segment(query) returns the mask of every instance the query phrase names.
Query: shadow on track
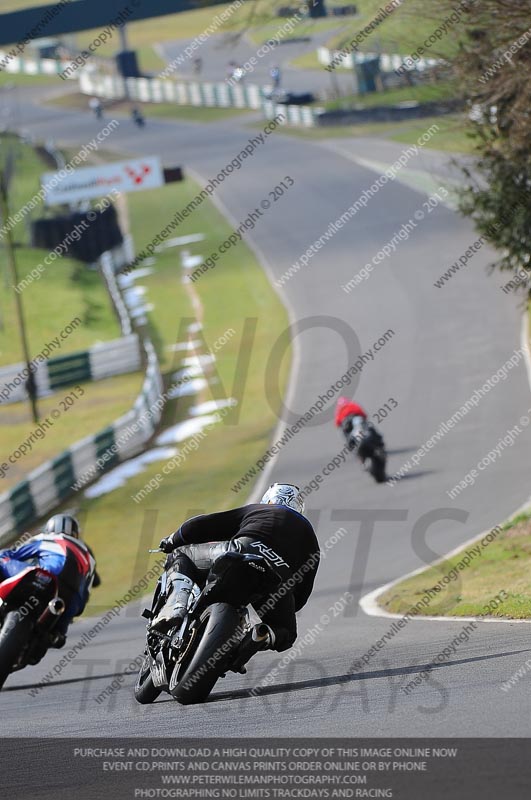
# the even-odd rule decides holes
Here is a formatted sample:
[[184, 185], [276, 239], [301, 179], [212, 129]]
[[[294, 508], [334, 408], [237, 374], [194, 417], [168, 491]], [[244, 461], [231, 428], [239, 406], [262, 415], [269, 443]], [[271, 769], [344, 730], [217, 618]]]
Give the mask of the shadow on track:
[[98, 680], [123, 676], [137, 675], [137, 671], [130, 671], [126, 672], [118, 672], [99, 675], [94, 675], [86, 677], [82, 677], [52, 681], [45, 683], [39, 683], [19, 685], [10, 687], [8, 686], [2, 690], [2, 694], [5, 692], [12, 692], [26, 690], [37, 689], [39, 690], [58, 686], [83, 682], [89, 682]]
[[387, 480], [392, 480], [398, 483], [402, 482], [406, 480], [414, 479], [422, 477], [426, 475], [433, 474], [437, 471], [435, 470], [416, 470], [418, 471], [413, 471], [401, 476], [397, 475], [393, 476], [388, 475]]
[[403, 455], [414, 452], [417, 452], [418, 448], [410, 447], [404, 447], [402, 448], [390, 449], [386, 449], [387, 455], [390, 456], [399, 455]]
[[253, 689], [239, 690], [216, 694], [208, 698], [207, 703], [220, 702], [241, 699], [248, 697], [259, 697], [263, 696], [343, 684], [361, 680], [377, 679], [400, 675], [413, 675], [427, 669], [443, 669], [458, 665], [506, 657], [530, 652], [529, 648], [524, 650], [512, 651], [473, 657], [447, 662], [443, 664], [433, 664], [429, 663], [402, 667], [341, 675], [315, 679], [294, 683]]

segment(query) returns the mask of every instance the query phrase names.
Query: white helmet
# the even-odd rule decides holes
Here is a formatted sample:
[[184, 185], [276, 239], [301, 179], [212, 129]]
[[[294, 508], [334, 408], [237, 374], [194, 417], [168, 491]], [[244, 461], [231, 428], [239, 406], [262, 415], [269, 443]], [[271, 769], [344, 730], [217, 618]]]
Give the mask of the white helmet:
[[74, 516], [63, 514], [59, 514], [50, 518], [47, 522], [45, 529], [46, 534], [67, 535], [77, 539], [80, 539], [80, 534], [79, 523]]
[[293, 509], [301, 514], [304, 512], [304, 503], [300, 493], [300, 488], [292, 484], [276, 483], [271, 485], [260, 501], [263, 504], [273, 504], [284, 505]]

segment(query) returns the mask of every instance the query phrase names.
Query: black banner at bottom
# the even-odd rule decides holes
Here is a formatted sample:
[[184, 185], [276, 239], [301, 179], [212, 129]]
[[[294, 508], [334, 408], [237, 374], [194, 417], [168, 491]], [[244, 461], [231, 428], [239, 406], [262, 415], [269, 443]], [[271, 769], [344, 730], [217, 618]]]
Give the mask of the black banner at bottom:
[[139, 738], [50, 739], [0, 739], [0, 784], [3, 797], [15, 800], [154, 800], [160, 798], [297, 798], [301, 800], [343, 798], [394, 798], [398, 800], [527, 800], [531, 795], [531, 739], [329, 739], [293, 738], [235, 739], [147, 739]]

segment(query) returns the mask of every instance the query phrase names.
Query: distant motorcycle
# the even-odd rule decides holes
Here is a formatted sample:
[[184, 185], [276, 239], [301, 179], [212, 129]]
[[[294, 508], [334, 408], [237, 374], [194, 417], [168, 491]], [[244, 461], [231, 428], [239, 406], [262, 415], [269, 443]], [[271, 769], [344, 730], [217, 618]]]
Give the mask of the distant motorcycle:
[[103, 107], [101, 101], [97, 98], [92, 98], [89, 102], [89, 108], [93, 111], [95, 115], [98, 120], [102, 119], [103, 115]]
[[37, 566], [30, 566], [16, 575], [0, 582], [0, 689], [3, 686], [8, 676], [13, 672], [38, 663], [52, 644], [54, 639], [54, 630], [65, 609], [65, 603], [59, 595], [59, 584], [56, 576]]
[[142, 113], [136, 108], [134, 108], [131, 113], [132, 119], [135, 124], [139, 127], [144, 127], [145, 123], [145, 119]]
[[134, 691], [136, 700], [142, 704], [153, 703], [162, 691], [168, 693], [182, 704], [200, 703], [205, 701], [219, 678], [229, 671], [244, 673], [243, 665], [248, 659], [245, 642], [250, 642], [248, 634], [252, 634], [252, 641], [266, 648], [270, 629], [264, 624], [252, 626], [248, 606], [271, 594], [282, 582], [281, 576], [264, 557], [229, 549], [217, 558], [212, 566], [204, 588], [194, 585], [189, 597], [186, 615], [176, 619], [175, 624], [163, 633], [151, 626], [160, 610], [171, 600], [174, 589], [173, 573], [179, 574], [177, 566], [171, 567], [160, 576], [154, 594], [151, 609], [145, 609], [142, 615], [148, 620], [144, 660], [140, 668]]
[[350, 447], [361, 461], [364, 467], [368, 461], [368, 470], [377, 483], [382, 483], [386, 481], [386, 470], [387, 456], [383, 438], [373, 425], [365, 419], [361, 417], [354, 417], [352, 428], [347, 438]]

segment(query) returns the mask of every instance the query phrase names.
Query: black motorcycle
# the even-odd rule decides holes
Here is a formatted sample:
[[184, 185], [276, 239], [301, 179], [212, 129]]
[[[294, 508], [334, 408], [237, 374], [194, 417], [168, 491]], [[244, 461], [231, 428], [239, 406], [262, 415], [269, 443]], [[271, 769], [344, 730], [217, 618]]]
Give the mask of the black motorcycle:
[[361, 418], [355, 418], [352, 428], [348, 436], [349, 447], [353, 450], [377, 483], [382, 483], [386, 481], [386, 473], [387, 455], [383, 438], [381, 435], [371, 423]]
[[160, 576], [155, 590], [151, 609], [145, 609], [141, 615], [148, 619], [145, 655], [134, 690], [136, 700], [144, 705], [154, 702], [161, 692], [167, 692], [182, 704], [191, 704], [205, 701], [219, 678], [229, 671], [244, 673], [250, 645], [254, 648], [252, 652], [267, 646], [269, 628], [265, 625], [251, 625], [248, 606], [273, 593], [282, 581], [281, 576], [263, 556], [229, 550], [215, 560], [211, 568], [204, 588], [195, 585], [191, 591], [185, 616], [177, 616], [175, 624], [163, 633], [151, 625], [159, 612], [168, 602], [174, 589], [173, 578], [179, 574], [177, 566], [172, 566]]
[[0, 582], [0, 689], [11, 672], [22, 669], [28, 665], [35, 665], [40, 661], [57, 636], [55, 629], [59, 620], [65, 609], [65, 603], [59, 595], [59, 586], [56, 576], [37, 566], [30, 566], [15, 576]]

